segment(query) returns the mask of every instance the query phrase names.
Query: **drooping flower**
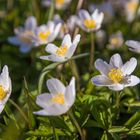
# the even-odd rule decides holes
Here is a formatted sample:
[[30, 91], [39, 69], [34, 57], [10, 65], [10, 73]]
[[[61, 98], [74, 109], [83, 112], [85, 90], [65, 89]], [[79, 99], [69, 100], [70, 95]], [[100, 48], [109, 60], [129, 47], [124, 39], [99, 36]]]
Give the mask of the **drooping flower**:
[[48, 56], [41, 56], [40, 58], [44, 60], [47, 60], [55, 62], [62, 62], [67, 60], [70, 59], [75, 51], [76, 48], [80, 40], [80, 36], [79, 34], [75, 36], [75, 37], [72, 43], [71, 38], [71, 37], [68, 33], [67, 35], [65, 35], [61, 45], [60, 47], [55, 46], [57, 45], [51, 44], [51, 43], [47, 45], [45, 49], [46, 51], [47, 52], [52, 54]]
[[9, 36], [8, 41], [11, 43], [15, 45], [19, 45], [20, 47], [20, 51], [23, 53], [29, 52], [32, 48], [34, 45], [33, 41], [32, 43], [32, 38], [33, 38], [35, 34], [35, 30], [37, 26], [36, 18], [32, 16], [31, 16], [27, 18], [25, 22], [24, 27], [20, 27], [15, 29], [14, 31], [16, 35], [17, 36], [11, 37], [10, 38]]
[[123, 41], [123, 36], [121, 31], [119, 31], [113, 34], [109, 37], [109, 43], [107, 47], [110, 49], [115, 49], [119, 48], [123, 45], [124, 39]]
[[[54, 4], [56, 9], [61, 10], [66, 9], [70, 3], [72, 1], [70, 0], [55, 0], [55, 3]], [[54, 1], [51, 0], [42, 0], [42, 5], [46, 7], [50, 7], [52, 2]]]
[[84, 31], [89, 32], [95, 31], [99, 29], [101, 26], [103, 19], [104, 15], [101, 11], [101, 13], [98, 12], [98, 9], [95, 10], [92, 14], [91, 16], [88, 11], [82, 9], [82, 10], [79, 11], [78, 16], [77, 23]]
[[5, 65], [2, 70], [2, 73], [0, 75], [0, 114], [4, 108], [5, 105], [9, 98], [11, 94], [12, 87], [11, 82], [11, 78], [10, 80], [9, 74], [8, 67]]
[[36, 46], [37, 46], [41, 45], [46, 44], [53, 41], [57, 36], [59, 32], [61, 27], [61, 23], [56, 24], [52, 21], [50, 21], [46, 24], [48, 25], [42, 25], [36, 28], [35, 33], [35, 37], [34, 35], [33, 41], [35, 45]]
[[137, 53], [140, 53], [140, 42], [132, 40], [129, 40], [124, 43], [129, 47], [129, 50]]
[[45, 93], [38, 95], [36, 100], [36, 104], [42, 108], [44, 108], [41, 110], [33, 113], [37, 115], [50, 116], [57, 116], [66, 113], [70, 108], [73, 104], [74, 103], [76, 94], [75, 89], [75, 79], [74, 76], [71, 80], [69, 85], [65, 87], [62, 82], [55, 78], [48, 79], [46, 83], [49, 91], [51, 93]]
[[95, 65], [96, 69], [100, 71], [101, 75], [98, 75], [94, 77], [91, 79], [94, 84], [98, 86], [106, 86], [110, 89], [117, 91], [121, 90], [126, 87], [133, 86], [137, 85], [140, 81], [140, 79], [137, 77], [131, 74], [134, 70], [135, 69], [137, 64], [137, 60], [134, 57], [132, 58], [124, 64], [123, 63], [121, 58], [119, 54], [116, 54], [111, 57], [109, 64], [102, 60], [103, 59], [98, 59], [95, 61]]

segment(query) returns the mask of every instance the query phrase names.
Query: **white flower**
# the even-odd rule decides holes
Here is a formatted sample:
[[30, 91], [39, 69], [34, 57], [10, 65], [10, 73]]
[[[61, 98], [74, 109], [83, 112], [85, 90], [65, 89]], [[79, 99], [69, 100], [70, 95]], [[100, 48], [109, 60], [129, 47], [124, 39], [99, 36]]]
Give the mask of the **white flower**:
[[106, 86], [110, 89], [117, 91], [121, 90], [126, 87], [130, 86], [134, 86], [138, 84], [140, 81], [140, 79], [137, 77], [131, 74], [134, 70], [135, 69], [137, 64], [137, 60], [134, 57], [132, 58], [124, 64], [123, 63], [121, 58], [119, 54], [116, 54], [111, 57], [110, 62], [109, 64], [102, 60], [103, 59], [98, 59], [95, 61], [95, 65], [96, 69], [100, 71], [101, 75], [98, 75], [92, 78], [93, 83], [98, 86]]
[[105, 19], [104, 17], [104, 22], [107, 22], [113, 18], [114, 14], [114, 10], [110, 1], [106, 1], [108, 2], [104, 2], [100, 4], [91, 4], [89, 7], [89, 9], [92, 13], [95, 9], [99, 9], [99, 11], [104, 13]]
[[10, 38], [9, 36], [8, 41], [11, 43], [15, 45], [19, 45], [20, 47], [20, 51], [24, 53], [29, 52], [34, 45], [34, 42], [33, 44], [32, 39], [34, 35], [35, 28], [37, 27], [37, 23], [35, 17], [31, 16], [26, 19], [24, 27], [20, 27], [15, 29], [14, 31], [16, 35], [17, 36], [11, 37]]
[[[55, 8], [59, 10], [64, 9], [66, 9], [70, 3], [72, 1], [70, 0], [55, 0]], [[52, 2], [52, 0], [42, 0], [42, 5], [48, 7], [50, 7]]]
[[109, 38], [109, 43], [107, 47], [110, 49], [114, 49], [119, 48], [123, 45], [124, 39], [123, 41], [123, 36], [121, 31], [116, 32], [118, 33], [112, 34]]
[[107, 36], [105, 31], [104, 30], [100, 30], [95, 33], [96, 39], [96, 41], [100, 48], [104, 47], [106, 42], [106, 36]]
[[35, 37], [33, 39], [35, 46], [46, 44], [53, 41], [57, 36], [59, 32], [61, 27], [61, 23], [56, 24], [52, 21], [50, 21], [46, 24], [48, 25], [42, 25], [36, 28], [35, 33]]
[[135, 15], [139, 2], [139, 0], [128, 0], [127, 2], [126, 0], [125, 7], [125, 11], [126, 17], [128, 22], [132, 22], [135, 17]]
[[55, 24], [61, 23], [61, 27], [59, 32], [57, 36], [57, 38], [61, 39], [65, 37], [63, 36], [68, 33], [68, 28], [66, 24], [57, 13], [55, 16], [54, 14], [54, 19], [53, 20]]
[[62, 20], [60, 16], [57, 14], [55, 15], [54, 16], [53, 20], [55, 24], [61, 23], [61, 28], [57, 37], [57, 38], [61, 39], [64, 38], [65, 35], [69, 33], [72, 33], [76, 25], [76, 19], [77, 19], [75, 15], [70, 16], [66, 22], [63, 21], [65, 20]]
[[44, 115], [51, 116], [55, 116], [63, 114], [67, 112], [73, 104], [74, 103], [76, 94], [75, 89], [75, 80], [74, 76], [71, 80], [69, 85], [65, 87], [58, 79], [52, 78], [48, 80], [47, 81], [46, 83], [50, 93], [51, 94], [47, 93], [41, 94], [37, 96], [36, 104], [43, 108], [42, 110], [35, 112], [34, 113], [34, 114], [41, 115], [46, 116]]
[[66, 35], [65, 35], [61, 45], [60, 47], [55, 46], [57, 45], [51, 44], [51, 43], [47, 45], [45, 49], [46, 51], [47, 52], [52, 54], [48, 56], [41, 56], [40, 58], [44, 60], [49, 60], [55, 62], [62, 62], [67, 60], [70, 59], [75, 51], [76, 48], [80, 40], [80, 36], [79, 34], [75, 36], [74, 41], [73, 39], [73, 43], [71, 40], [71, 36], [68, 34]]
[[89, 32], [95, 31], [99, 29], [101, 26], [101, 24], [103, 20], [104, 15], [101, 11], [101, 13], [99, 13], [97, 8], [92, 14], [91, 16], [88, 12], [88, 11], [82, 9], [82, 10], [79, 11], [78, 16], [77, 23], [84, 31]]
[[10, 80], [9, 74], [8, 67], [5, 65], [2, 70], [2, 73], [0, 75], [0, 114], [4, 108], [5, 105], [11, 94], [12, 87], [11, 82], [11, 78]]
[[140, 53], [140, 42], [131, 40], [126, 41], [125, 43], [129, 48], [129, 50], [137, 53]]

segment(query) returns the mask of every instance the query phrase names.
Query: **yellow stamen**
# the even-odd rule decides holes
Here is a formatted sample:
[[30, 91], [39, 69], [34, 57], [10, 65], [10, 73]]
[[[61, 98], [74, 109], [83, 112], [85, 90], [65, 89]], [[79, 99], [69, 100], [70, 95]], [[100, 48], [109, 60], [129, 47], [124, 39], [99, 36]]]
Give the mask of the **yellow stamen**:
[[6, 93], [1, 85], [0, 86], [0, 101], [4, 99], [6, 97]]
[[108, 77], [113, 81], [115, 82], [113, 83], [118, 83], [122, 81], [123, 77], [123, 72], [119, 69], [117, 69], [113, 68], [113, 70], [112, 68], [108, 74]]
[[63, 5], [65, 0], [55, 0], [56, 4], [59, 5]]
[[64, 94], [63, 93], [59, 93], [52, 98], [52, 102], [59, 104], [64, 104], [65, 103]]
[[136, 2], [132, 1], [131, 1], [127, 3], [127, 9], [133, 12], [135, 11], [138, 5]]
[[92, 19], [86, 19], [85, 21], [84, 19], [84, 24], [86, 28], [91, 29], [96, 27], [96, 21]]
[[119, 44], [119, 38], [112, 38], [110, 41], [110, 42], [112, 45], [116, 45]]
[[67, 54], [68, 48], [67, 46], [62, 47], [61, 45], [57, 50], [56, 53], [58, 56], [65, 56]]
[[40, 32], [38, 36], [39, 36], [40, 39], [44, 41], [49, 37], [50, 33], [50, 31], [45, 31], [47, 32]]

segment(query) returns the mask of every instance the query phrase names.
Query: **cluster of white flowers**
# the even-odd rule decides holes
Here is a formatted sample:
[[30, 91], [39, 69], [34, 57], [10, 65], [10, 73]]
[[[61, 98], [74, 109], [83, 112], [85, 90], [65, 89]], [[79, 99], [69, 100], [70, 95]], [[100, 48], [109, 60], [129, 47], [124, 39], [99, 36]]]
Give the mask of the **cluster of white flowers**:
[[[91, 14], [87, 11], [83, 9], [79, 10], [78, 15], [74, 15], [69, 18], [66, 23], [61, 19], [59, 15], [55, 15], [53, 20], [49, 21], [45, 24], [38, 26], [37, 23], [36, 18], [32, 16], [27, 18], [25, 22], [24, 27], [20, 27], [15, 29], [15, 36], [8, 38], [9, 42], [15, 45], [20, 45], [20, 51], [25, 53], [30, 51], [32, 47], [35, 47], [40, 45], [47, 44], [45, 51], [51, 54], [47, 56], [40, 56], [40, 59], [47, 60], [54, 62], [62, 62], [66, 61], [72, 57], [80, 40], [81, 35], [79, 34], [75, 35], [73, 41], [70, 32], [74, 32], [73, 31], [76, 25], [77, 25], [83, 30], [89, 33], [97, 31], [100, 28], [103, 21], [104, 15], [101, 8], [99, 13], [99, 9], [94, 9], [93, 13]], [[109, 64], [101, 59], [96, 59], [95, 64], [96, 69], [100, 71], [101, 75], [98, 75], [92, 78], [93, 83], [98, 86], [106, 86], [110, 89], [117, 91], [121, 90], [126, 87], [134, 86], [140, 83], [140, 79], [137, 77], [131, 74], [137, 66], [137, 61], [134, 57], [124, 64], [123, 63], [120, 54], [114, 54], [111, 58]], [[36, 103], [38, 105], [43, 109], [33, 113], [39, 115], [53, 115], [51, 116], [60, 115], [66, 113], [73, 104], [75, 100], [76, 92], [75, 83], [75, 79], [73, 76], [69, 85], [65, 87], [62, 82], [57, 79], [53, 78], [47, 80], [46, 84], [50, 93], [43, 93], [37, 96]], [[5, 65], [0, 76], [0, 114], [3, 109], [5, 104], [10, 96], [11, 92], [11, 81], [9, 76], [8, 67]], [[109, 43], [110, 41], [109, 48], [119, 47], [123, 44], [123, 40], [121, 32], [117, 32], [117, 33], [110, 36]], [[131, 51], [140, 52], [140, 42], [130, 40], [125, 42]], [[67, 7], [71, 0], [56, 0], [55, 5], [56, 9], [64, 9]], [[132, 1], [133, 5], [127, 3], [127, 7], [128, 12], [136, 10], [136, 4], [134, 0]], [[63, 38], [61, 45], [59, 47], [52, 43], [56, 38]], [[43, 5], [47, 6], [51, 4], [51, 1], [47, 0], [43, 0]], [[132, 20], [132, 15], [133, 14], [129, 14], [130, 17], [127, 18]], [[108, 13], [112, 12], [114, 9], [109, 10], [108, 8]], [[110, 3], [106, 4], [110, 7]], [[90, 8], [93, 9], [93, 7]]]

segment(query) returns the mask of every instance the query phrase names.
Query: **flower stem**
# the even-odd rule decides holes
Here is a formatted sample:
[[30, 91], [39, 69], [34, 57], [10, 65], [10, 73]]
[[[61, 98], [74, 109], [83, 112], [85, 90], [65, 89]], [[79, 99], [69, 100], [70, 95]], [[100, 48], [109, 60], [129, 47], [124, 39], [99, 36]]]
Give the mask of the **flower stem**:
[[116, 103], [117, 115], [117, 120], [119, 117], [120, 111], [119, 107], [120, 103], [120, 92], [118, 91], [114, 94], [116, 94]]
[[94, 34], [95, 33], [91, 32], [91, 46], [90, 53], [90, 57], [89, 70], [92, 71], [93, 69], [94, 55]]
[[9, 102], [19, 111], [21, 115], [28, 124], [30, 125], [30, 123], [26, 115], [25, 114], [20, 108], [13, 100], [9, 99]]
[[84, 136], [80, 127], [78, 123], [73, 114], [73, 113], [71, 109], [68, 113], [69, 116], [72, 122], [75, 126], [79, 133], [81, 137], [81, 140], [86, 140], [85, 136]]

